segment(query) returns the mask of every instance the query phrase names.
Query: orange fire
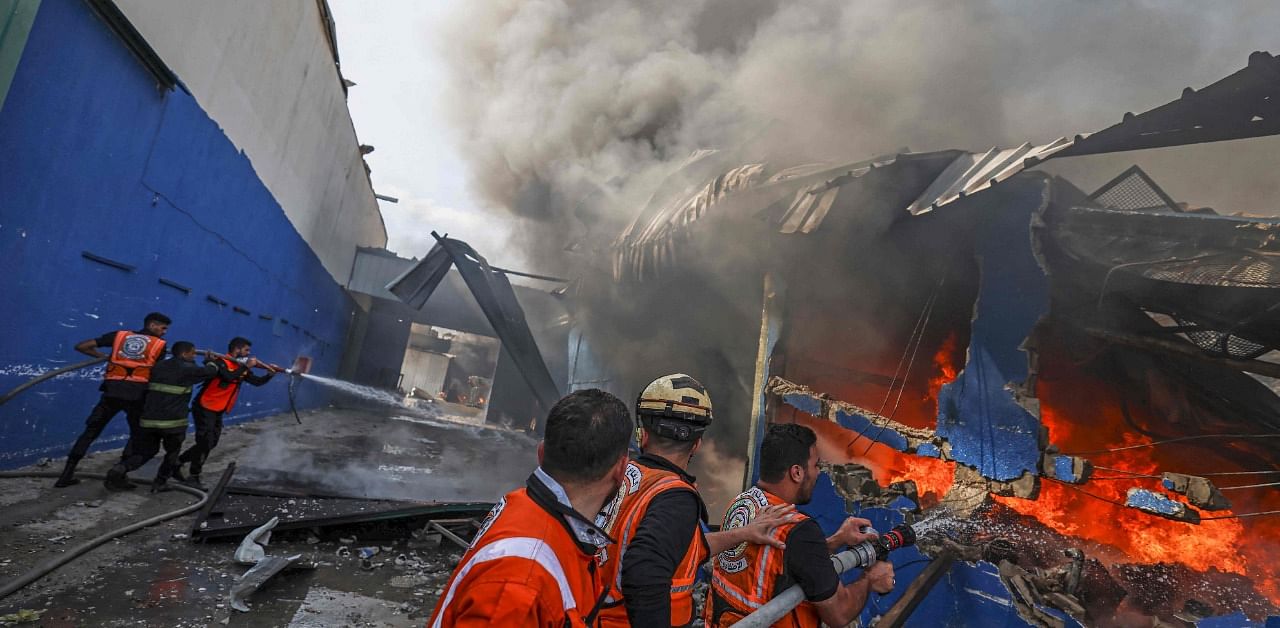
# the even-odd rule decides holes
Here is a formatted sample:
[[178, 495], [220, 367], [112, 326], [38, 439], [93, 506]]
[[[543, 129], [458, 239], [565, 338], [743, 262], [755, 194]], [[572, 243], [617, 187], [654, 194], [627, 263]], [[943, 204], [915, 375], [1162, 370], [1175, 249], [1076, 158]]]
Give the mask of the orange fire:
[[[1096, 543], [1096, 551], [1116, 550], [1103, 562], [1180, 563], [1197, 570], [1230, 572], [1250, 577], [1271, 601], [1280, 606], [1280, 518], [1210, 519], [1225, 514], [1280, 510], [1280, 491], [1269, 489], [1227, 492], [1235, 507], [1233, 511], [1201, 513], [1205, 520], [1199, 525], [1171, 521], [1111, 502], [1124, 502], [1127, 489], [1134, 486], [1160, 491], [1160, 479], [1133, 475], [1158, 476], [1163, 470], [1190, 473], [1241, 469], [1225, 452], [1176, 445], [1085, 455], [1097, 466], [1127, 471], [1095, 470], [1096, 479], [1078, 487], [1043, 478], [1037, 500], [995, 496], [995, 500], [1017, 512], [1035, 518], [1065, 535]], [[1037, 390], [1043, 424], [1048, 428], [1050, 441], [1065, 452], [1099, 450], [1151, 442], [1132, 425], [1155, 426], [1162, 424], [1139, 408], [1127, 407], [1121, 393], [1063, 359], [1040, 361], [1055, 366], [1042, 373]], [[829, 462], [857, 462], [869, 466], [882, 484], [909, 479], [915, 481], [925, 506], [944, 495], [954, 482], [954, 463], [894, 451], [833, 423], [794, 412], [778, 417], [803, 423], [818, 432], [820, 455]], [[930, 377], [913, 376], [894, 420], [910, 426], [936, 427], [937, 398], [942, 386], [955, 379], [964, 360], [961, 341], [953, 334], [945, 338], [933, 355]], [[788, 373], [835, 398], [878, 410], [884, 399], [884, 383], [833, 382], [838, 376], [818, 365], [791, 363]], [[840, 366], [856, 371], [860, 365], [851, 356]], [[1253, 483], [1248, 481], [1224, 481], [1219, 486]], [[891, 356], [876, 356], [879, 363], [891, 363]]]
[[[1198, 525], [1168, 520], [1111, 502], [1123, 502], [1130, 487], [1161, 491], [1159, 477], [1164, 470], [1190, 474], [1239, 469], [1239, 465], [1225, 450], [1172, 444], [1084, 455], [1096, 465], [1094, 479], [1079, 487], [1043, 479], [1038, 500], [996, 497], [999, 502], [1020, 513], [1031, 516], [1062, 533], [1115, 548], [1117, 561], [1146, 563], [1177, 562], [1201, 571], [1216, 570], [1250, 576], [1273, 603], [1280, 605], [1280, 526], [1273, 518], [1241, 519], [1210, 519], [1215, 516], [1280, 509], [1280, 492], [1272, 490], [1230, 491], [1225, 494], [1233, 501], [1234, 511], [1200, 512], [1204, 520]], [[1052, 370], [1043, 373], [1037, 391], [1041, 404], [1041, 422], [1048, 428], [1050, 441], [1066, 452], [1103, 450], [1149, 443], [1154, 440], [1138, 431], [1162, 424], [1141, 408], [1123, 398], [1119, 390], [1103, 385], [1065, 360], [1054, 360]], [[1226, 481], [1218, 486], [1240, 485], [1246, 482]], [[1169, 494], [1184, 502], [1185, 497]]]

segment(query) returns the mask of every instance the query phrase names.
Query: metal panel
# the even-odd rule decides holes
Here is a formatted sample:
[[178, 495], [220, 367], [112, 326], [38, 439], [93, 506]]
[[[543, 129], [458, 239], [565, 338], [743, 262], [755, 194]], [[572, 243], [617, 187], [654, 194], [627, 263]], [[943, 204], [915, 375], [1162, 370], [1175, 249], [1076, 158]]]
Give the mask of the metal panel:
[[438, 243], [426, 257], [386, 287], [404, 302], [419, 307], [424, 306], [436, 287], [440, 285], [441, 268], [447, 270], [450, 263], [456, 267], [505, 349], [516, 364], [540, 407], [539, 417], [545, 416], [560, 396], [559, 388], [555, 383], [537, 345], [512, 287], [505, 274], [490, 267], [484, 257], [463, 241], [441, 236], [432, 232]]
[[1049, 158], [1071, 146], [1073, 141], [1064, 137], [1048, 144], [1036, 146], [1027, 143], [1015, 148], [1005, 149], [993, 148], [984, 153], [967, 153], [959, 155], [952, 163], [906, 210], [913, 215], [920, 215], [954, 201], [987, 189]]

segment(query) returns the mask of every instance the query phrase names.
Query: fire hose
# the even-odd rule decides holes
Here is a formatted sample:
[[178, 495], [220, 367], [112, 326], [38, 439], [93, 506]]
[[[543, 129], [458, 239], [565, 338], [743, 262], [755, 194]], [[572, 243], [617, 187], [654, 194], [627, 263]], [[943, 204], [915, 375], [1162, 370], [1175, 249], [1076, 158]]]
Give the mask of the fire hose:
[[[887, 557], [890, 552], [899, 548], [912, 545], [916, 542], [916, 531], [911, 527], [904, 524], [896, 527], [878, 538], [864, 542], [847, 550], [831, 556], [832, 564], [838, 575], [855, 568], [866, 568]], [[735, 628], [766, 628], [778, 621], [789, 613], [804, 600], [804, 593], [800, 585], [795, 584], [735, 624]]]
[[[42, 562], [27, 572], [0, 586], [0, 600], [42, 578], [58, 568], [99, 546], [112, 540], [149, 526], [197, 511], [206, 504], [209, 498], [207, 493], [184, 485], [174, 484], [173, 489], [188, 493], [199, 498], [196, 502], [176, 510], [165, 513], [107, 532]], [[0, 472], [0, 478], [55, 478], [60, 475], [55, 472]], [[104, 474], [82, 474], [78, 477], [93, 479], [106, 479]], [[136, 480], [145, 483], [150, 483], [145, 480]]]
[[[19, 394], [31, 387], [60, 375], [90, 367], [105, 362], [108, 358], [104, 356], [61, 367], [35, 377], [17, 386], [0, 397], [0, 405], [3, 405]], [[293, 374], [290, 369], [279, 369], [264, 363], [259, 365], [269, 370]], [[198, 354], [204, 355], [212, 352], [197, 350]]]

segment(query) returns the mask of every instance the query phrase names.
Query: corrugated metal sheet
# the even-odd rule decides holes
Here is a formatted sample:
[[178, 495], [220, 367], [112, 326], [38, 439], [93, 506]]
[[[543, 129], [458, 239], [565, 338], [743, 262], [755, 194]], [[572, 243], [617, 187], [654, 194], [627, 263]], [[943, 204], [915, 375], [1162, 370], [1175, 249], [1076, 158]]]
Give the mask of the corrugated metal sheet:
[[1009, 149], [992, 148], [984, 153], [966, 153], [958, 156], [948, 168], [906, 209], [913, 215], [919, 215], [951, 202], [984, 190], [1052, 157], [1072, 145], [1073, 139], [1060, 138], [1048, 144], [1034, 146], [1028, 143]]

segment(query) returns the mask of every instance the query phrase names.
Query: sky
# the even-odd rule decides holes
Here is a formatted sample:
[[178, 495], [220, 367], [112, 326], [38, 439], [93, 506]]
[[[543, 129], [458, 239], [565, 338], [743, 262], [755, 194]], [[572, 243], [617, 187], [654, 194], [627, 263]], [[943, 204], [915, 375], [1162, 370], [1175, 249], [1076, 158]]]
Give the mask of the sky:
[[457, 0], [329, 0], [336, 24], [341, 69], [344, 77], [357, 84], [349, 89], [348, 104], [360, 143], [376, 147], [366, 158], [376, 193], [398, 198], [400, 203], [379, 202], [388, 233], [388, 248], [404, 257], [422, 257], [432, 245], [431, 230], [468, 241], [494, 265], [535, 272], [510, 242], [519, 229], [519, 223], [505, 212], [488, 210], [468, 191], [467, 170], [457, 152], [455, 139], [439, 97], [439, 86], [445, 81], [444, 53], [436, 47], [434, 34], [443, 16], [457, 6]]

